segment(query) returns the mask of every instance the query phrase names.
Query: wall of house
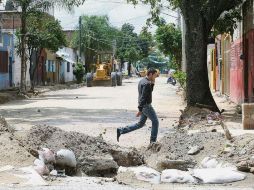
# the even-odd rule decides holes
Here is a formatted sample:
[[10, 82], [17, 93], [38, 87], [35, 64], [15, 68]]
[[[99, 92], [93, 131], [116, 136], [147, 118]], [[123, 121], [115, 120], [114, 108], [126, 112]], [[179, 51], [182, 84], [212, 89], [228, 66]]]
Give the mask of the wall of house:
[[76, 51], [74, 49], [66, 47], [63, 48], [58, 50], [60, 51], [56, 52], [60, 55], [61, 55], [62, 61], [60, 61], [60, 80], [62, 83], [67, 82], [73, 81], [75, 80], [75, 76], [73, 74], [73, 64], [75, 64], [76, 63], [77, 55]]
[[246, 95], [246, 102], [254, 102], [254, 1], [252, 0], [247, 0], [243, 6], [243, 49], [244, 59], [244, 63], [247, 67], [247, 73], [244, 74], [246, 74], [248, 79], [248, 83], [245, 84], [247, 90]]
[[9, 50], [8, 41], [10, 41], [10, 39], [9, 35], [5, 33], [1, 33], [0, 38], [1, 38], [0, 51], [0, 89], [6, 89], [10, 87], [10, 81], [9, 64], [9, 54], [10, 56]]
[[59, 75], [60, 65], [58, 61], [56, 59], [56, 54], [51, 52], [48, 50], [46, 50], [47, 57], [46, 60], [45, 65], [46, 63], [46, 82], [47, 84], [58, 83], [59, 81]]
[[231, 60], [230, 58], [231, 63], [230, 72], [230, 99], [234, 102], [239, 104], [243, 102], [244, 100], [244, 77], [243, 66], [243, 62], [240, 58], [240, 57], [242, 53], [242, 40], [241, 38], [239, 39], [234, 41], [231, 45], [231, 50], [230, 54]]

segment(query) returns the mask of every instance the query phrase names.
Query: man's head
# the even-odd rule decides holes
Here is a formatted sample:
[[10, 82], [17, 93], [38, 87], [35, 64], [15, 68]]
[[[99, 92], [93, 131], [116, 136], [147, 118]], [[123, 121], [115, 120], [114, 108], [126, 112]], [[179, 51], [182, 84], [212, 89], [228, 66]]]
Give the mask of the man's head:
[[153, 68], [149, 68], [147, 71], [147, 78], [152, 81], [156, 80], [155, 79], [158, 75], [157, 74], [157, 70]]

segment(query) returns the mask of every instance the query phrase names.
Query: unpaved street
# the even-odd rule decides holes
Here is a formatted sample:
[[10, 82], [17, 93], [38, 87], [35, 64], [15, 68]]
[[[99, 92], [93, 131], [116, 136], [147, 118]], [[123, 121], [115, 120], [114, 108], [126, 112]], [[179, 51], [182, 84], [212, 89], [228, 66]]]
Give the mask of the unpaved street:
[[[123, 86], [117, 87], [92, 87], [90, 88], [84, 87], [77, 89], [53, 91], [48, 92], [39, 97], [26, 100], [11, 102], [0, 107], [0, 115], [3, 115], [9, 123], [21, 132], [28, 130], [34, 125], [43, 124], [55, 126], [67, 131], [75, 131], [85, 133], [92, 136], [97, 136], [101, 134], [105, 140], [116, 143], [116, 128], [118, 127], [137, 122], [135, 115], [137, 110], [137, 85], [140, 78], [132, 78], [123, 81]], [[166, 78], [160, 76], [156, 82], [153, 97], [153, 105], [158, 114], [160, 123], [159, 138], [171, 128], [179, 118], [180, 113], [179, 110], [183, 109], [184, 105], [181, 106], [181, 100], [176, 94], [176, 87], [166, 84]], [[151, 123], [149, 121], [145, 127], [133, 133], [121, 136], [119, 145], [123, 146], [129, 146], [140, 147], [149, 143]]]

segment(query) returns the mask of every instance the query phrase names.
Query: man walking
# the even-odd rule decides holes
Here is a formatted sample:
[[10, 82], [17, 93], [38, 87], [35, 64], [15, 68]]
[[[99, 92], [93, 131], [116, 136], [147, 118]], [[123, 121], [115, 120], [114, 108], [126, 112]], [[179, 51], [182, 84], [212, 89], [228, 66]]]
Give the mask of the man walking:
[[158, 75], [157, 74], [157, 70], [151, 68], [147, 70], [147, 75], [145, 78], [141, 79], [138, 85], [138, 91], [139, 95], [138, 100], [138, 111], [136, 115], [136, 116], [141, 118], [138, 123], [124, 127], [125, 128], [117, 128], [117, 141], [119, 141], [119, 137], [122, 135], [141, 128], [145, 125], [147, 118], [149, 118], [152, 122], [152, 128], [151, 132], [150, 143], [156, 142], [157, 139], [158, 129], [159, 124], [157, 116], [151, 104], [152, 102], [152, 92], [154, 87], [155, 79]]

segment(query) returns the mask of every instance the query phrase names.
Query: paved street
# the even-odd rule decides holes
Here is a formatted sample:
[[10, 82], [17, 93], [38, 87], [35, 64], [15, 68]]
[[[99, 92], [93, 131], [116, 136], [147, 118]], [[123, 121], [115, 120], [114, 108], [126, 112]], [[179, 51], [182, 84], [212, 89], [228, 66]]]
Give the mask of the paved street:
[[[53, 91], [46, 93], [41, 97], [29, 99], [29, 100], [16, 101], [0, 106], [0, 114], [4, 116], [11, 125], [21, 132], [27, 130], [34, 125], [44, 124], [58, 127], [67, 131], [76, 131], [95, 136], [102, 134], [104, 139], [111, 142], [116, 143], [116, 128], [137, 122], [135, 115], [137, 110], [137, 98], [138, 94], [137, 89], [139, 78], [124, 80], [123, 86], [117, 87], [92, 87], [90, 88], [84, 87], [77, 89]], [[179, 111], [182, 107], [180, 99], [175, 92], [176, 87], [166, 84], [166, 78], [161, 77], [157, 79], [153, 97], [153, 105], [158, 114], [160, 125], [159, 138], [161, 138], [165, 132], [171, 128], [175, 121], [178, 121], [180, 112]], [[139, 147], [148, 144], [150, 136], [150, 128], [151, 124], [149, 120], [146, 127], [135, 132], [121, 137], [120, 141], [120, 145], [125, 146], [132, 146]]]

